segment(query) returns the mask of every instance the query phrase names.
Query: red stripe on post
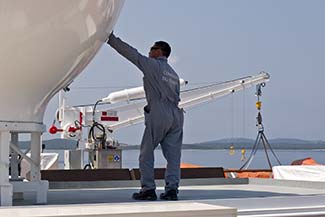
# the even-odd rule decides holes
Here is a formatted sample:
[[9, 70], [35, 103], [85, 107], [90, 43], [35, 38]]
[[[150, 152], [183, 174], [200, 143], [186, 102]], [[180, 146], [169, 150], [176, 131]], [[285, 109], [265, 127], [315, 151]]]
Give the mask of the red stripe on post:
[[119, 118], [118, 117], [106, 116], [101, 116], [101, 121], [119, 121]]

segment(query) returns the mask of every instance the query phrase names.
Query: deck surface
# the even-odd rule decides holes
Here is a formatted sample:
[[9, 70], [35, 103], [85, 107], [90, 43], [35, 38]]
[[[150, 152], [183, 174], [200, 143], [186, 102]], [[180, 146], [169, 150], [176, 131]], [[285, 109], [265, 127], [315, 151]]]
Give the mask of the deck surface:
[[[50, 189], [48, 195], [48, 205], [35, 205], [35, 195], [26, 192], [24, 200], [15, 200], [13, 208], [0, 208], [0, 216], [9, 210], [13, 213], [20, 212], [29, 208], [50, 209], [82, 209], [85, 207], [89, 207], [105, 209], [111, 207], [111, 214], [117, 213], [119, 209], [130, 214], [134, 210], [138, 210], [140, 206], [144, 213], [150, 210], [154, 210], [158, 207], [164, 207], [168, 210], [181, 211], [192, 213], [194, 215], [195, 211], [206, 210], [206, 216], [216, 216], [216, 210], [234, 212], [229, 207], [236, 208], [238, 212], [238, 216], [325, 216], [325, 183], [265, 180], [259, 179], [252, 179], [236, 183], [218, 179], [207, 179], [203, 180], [198, 180], [182, 181], [184, 182], [180, 189], [179, 201], [173, 202], [160, 201], [148, 202], [135, 201], [131, 199], [132, 193], [138, 191], [138, 181], [130, 181], [125, 188], [121, 182], [119, 187], [116, 182], [111, 184], [115, 187], [105, 187], [97, 188], [95, 183], [92, 187], [71, 189], [71, 184], [67, 183], [68, 189]], [[163, 187], [161, 186], [156, 189], [158, 194], [163, 192]], [[161, 216], [181, 216], [181, 213], [168, 215]], [[57, 212], [51, 216], [60, 216]], [[60, 183], [60, 187], [64, 186], [64, 183]], [[105, 185], [110, 186], [109, 181]], [[164, 183], [158, 182], [159, 186]], [[211, 214], [212, 209], [215, 213]], [[79, 188], [83, 185], [77, 185]], [[224, 212], [222, 215], [227, 216]], [[202, 212], [200, 215], [204, 216]]]

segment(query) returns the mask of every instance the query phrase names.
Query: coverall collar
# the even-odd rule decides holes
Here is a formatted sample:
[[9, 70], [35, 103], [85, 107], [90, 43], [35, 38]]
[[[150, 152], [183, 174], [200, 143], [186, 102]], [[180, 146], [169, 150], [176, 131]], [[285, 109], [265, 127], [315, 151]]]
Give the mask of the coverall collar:
[[161, 56], [156, 59], [159, 60], [167, 62], [167, 57], [163, 56]]

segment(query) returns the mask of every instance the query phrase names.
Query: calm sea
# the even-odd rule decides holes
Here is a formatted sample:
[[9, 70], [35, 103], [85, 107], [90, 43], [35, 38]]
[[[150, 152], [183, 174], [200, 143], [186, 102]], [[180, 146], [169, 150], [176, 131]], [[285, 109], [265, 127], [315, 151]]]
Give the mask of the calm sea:
[[[236, 150], [232, 153], [228, 150], [193, 150], [187, 149], [182, 151], [182, 163], [189, 163], [206, 167], [240, 168], [243, 163], [241, 150]], [[311, 157], [317, 161], [318, 163], [325, 164], [325, 150], [274, 150], [283, 165], [289, 165], [292, 161], [308, 157]], [[123, 150], [122, 155], [122, 168], [138, 168], [138, 162], [139, 150]], [[256, 154], [249, 168], [260, 169], [264, 169], [268, 168], [268, 164], [263, 150], [259, 150]], [[166, 162], [160, 150], [155, 150], [155, 167], [166, 167]], [[64, 159], [63, 150], [48, 150], [45, 152], [56, 152], [60, 154], [59, 160], [59, 164], [60, 168], [63, 168], [63, 163]], [[248, 158], [250, 154], [251, 150], [246, 150], [245, 157]], [[276, 165], [272, 154], [270, 153], [269, 155], [272, 162]]]

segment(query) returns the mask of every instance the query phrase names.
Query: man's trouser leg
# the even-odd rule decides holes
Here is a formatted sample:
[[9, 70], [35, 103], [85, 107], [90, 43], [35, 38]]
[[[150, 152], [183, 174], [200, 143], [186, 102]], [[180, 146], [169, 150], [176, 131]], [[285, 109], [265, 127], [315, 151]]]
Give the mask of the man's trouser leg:
[[180, 178], [180, 168], [181, 154], [181, 150], [183, 134], [182, 128], [179, 128], [174, 131], [169, 132], [167, 135], [161, 143], [163, 154], [167, 161], [167, 166], [165, 174], [165, 180], [166, 184], [165, 187], [165, 191], [174, 190], [178, 190]]
[[140, 151], [139, 161], [139, 165], [141, 176], [141, 183], [142, 191], [146, 191], [148, 190], [155, 189], [156, 188], [155, 184], [154, 175], [154, 149], [157, 147], [158, 143], [154, 143], [154, 140], [151, 125], [147, 125], [145, 129], [141, 144]]

